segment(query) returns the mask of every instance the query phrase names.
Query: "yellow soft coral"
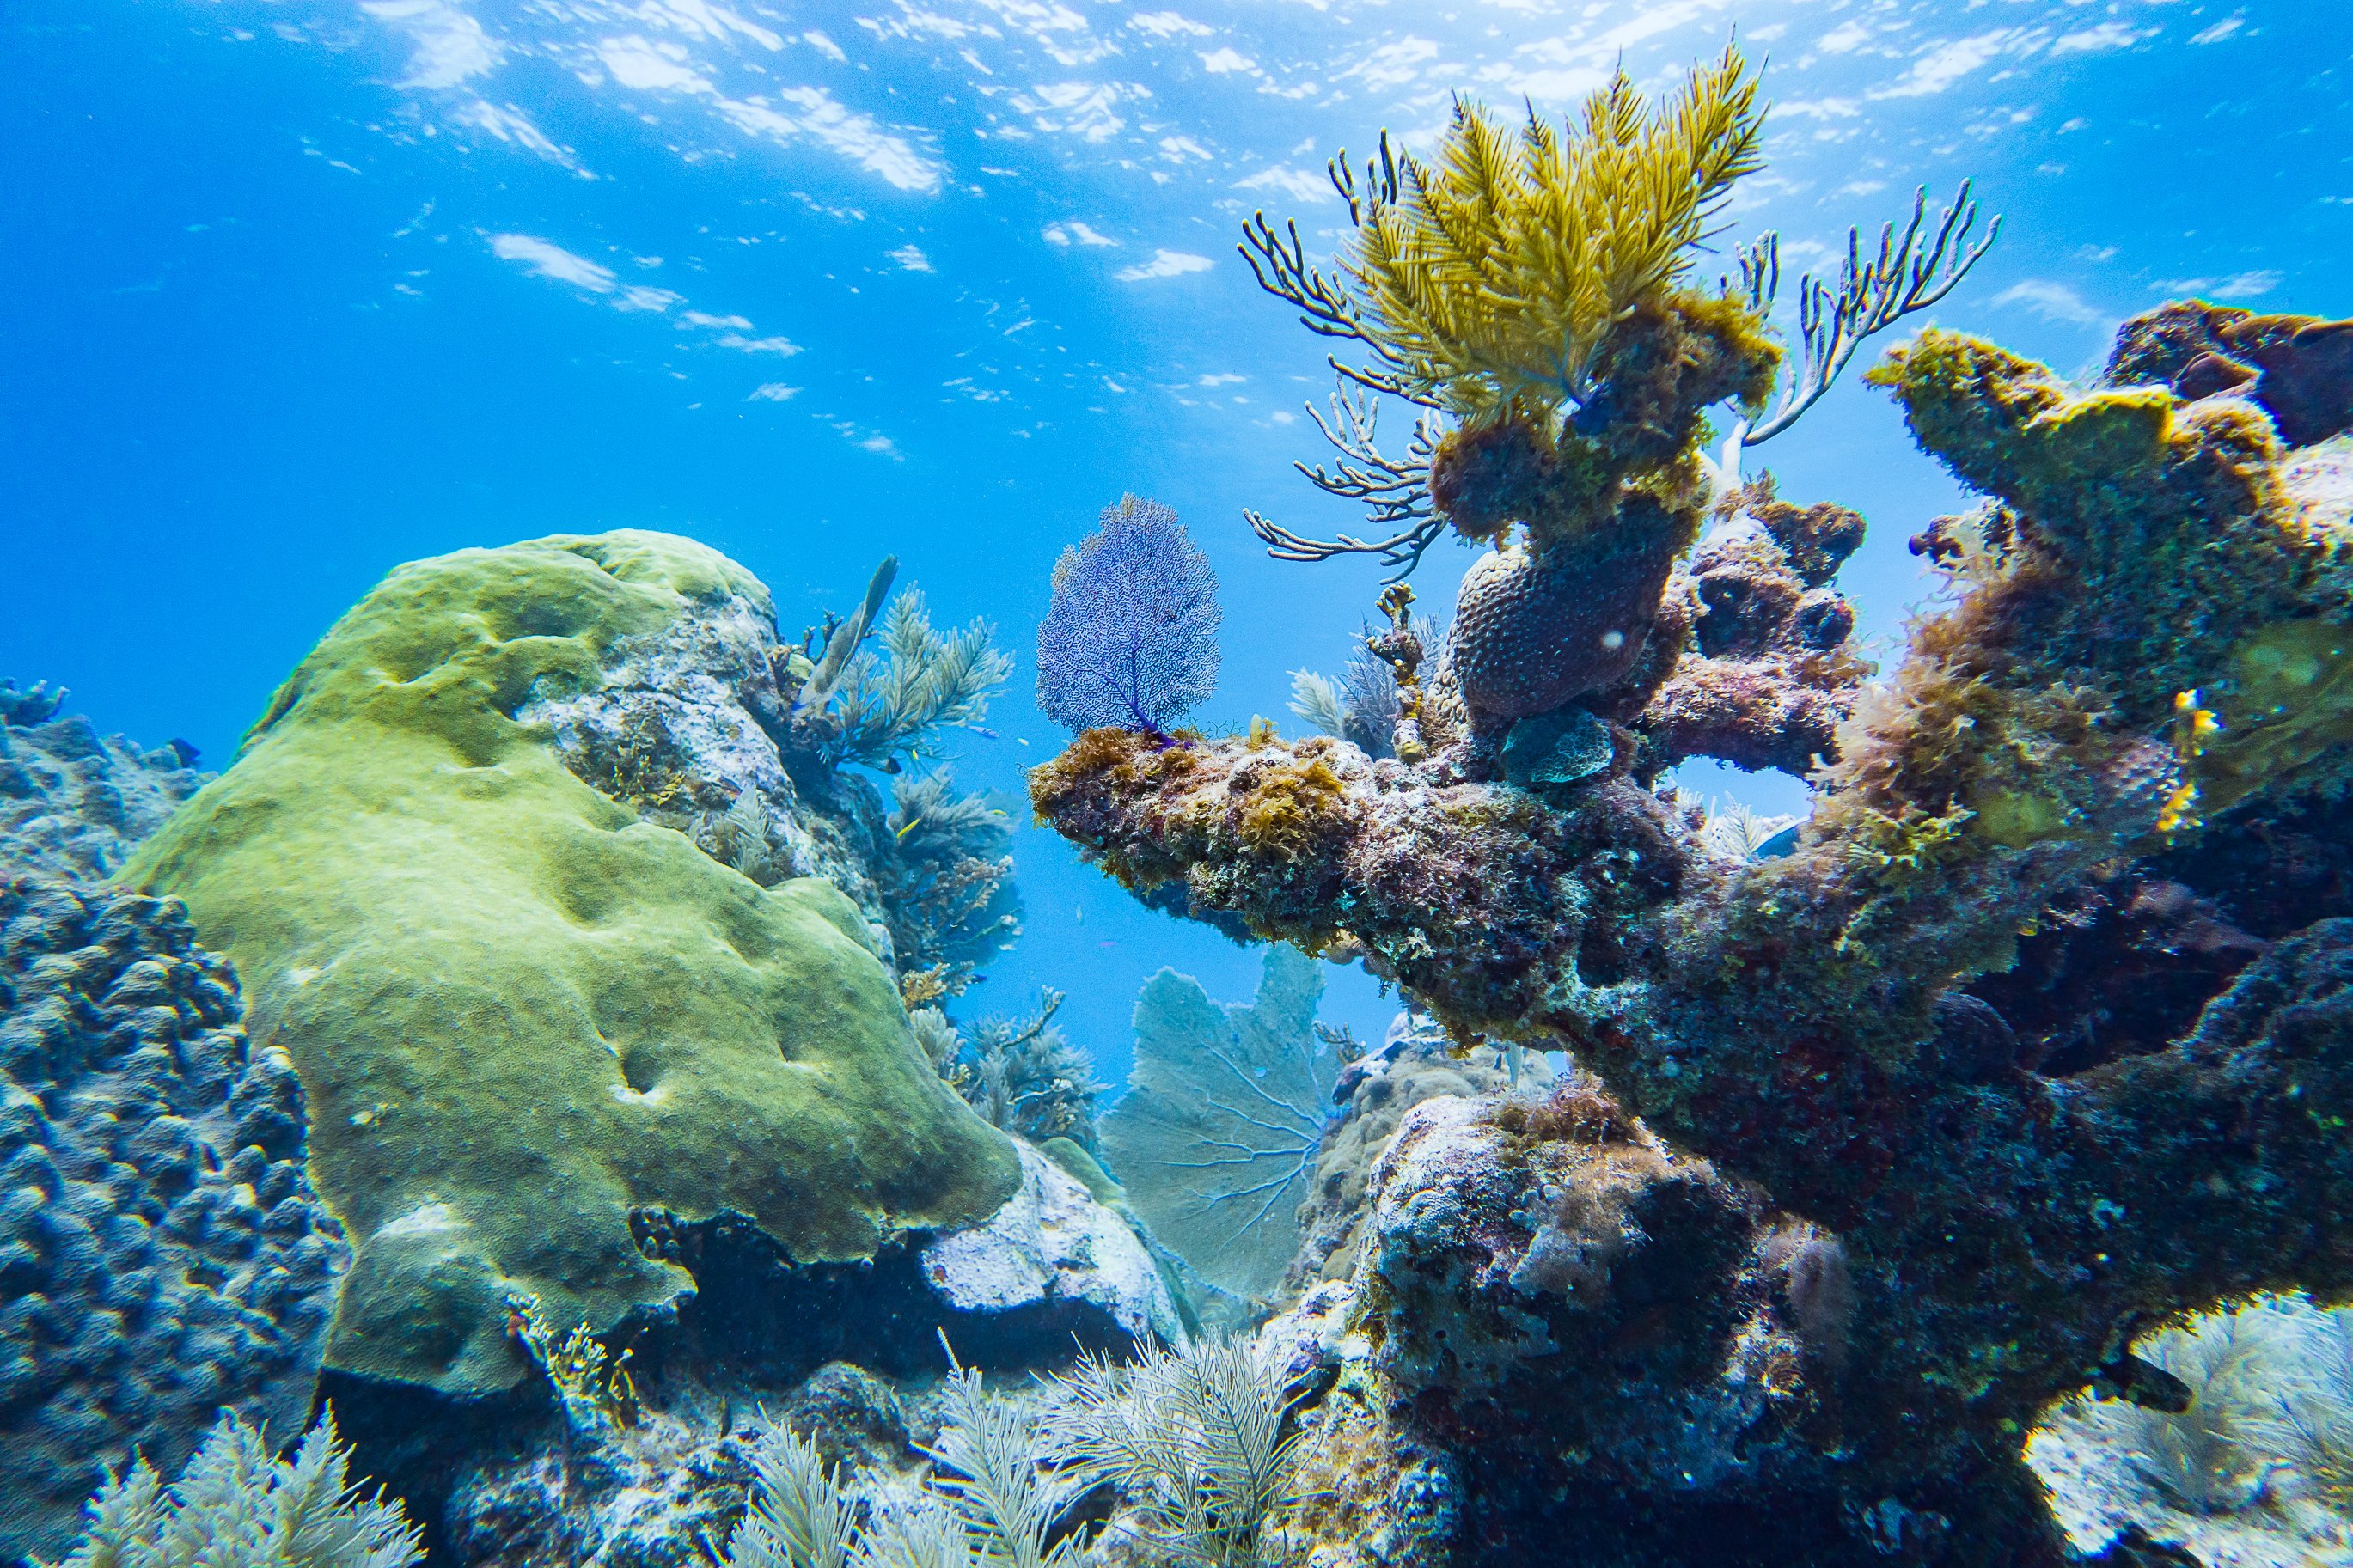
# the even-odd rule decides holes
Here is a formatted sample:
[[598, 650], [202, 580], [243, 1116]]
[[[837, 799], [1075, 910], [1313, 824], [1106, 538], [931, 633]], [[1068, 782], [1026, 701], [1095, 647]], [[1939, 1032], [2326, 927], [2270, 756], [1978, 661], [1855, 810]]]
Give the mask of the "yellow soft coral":
[[1689, 252], [1736, 179], [1761, 167], [1758, 84], [1730, 48], [1714, 65], [1696, 68], [1679, 93], [1652, 109], [1622, 72], [1586, 103], [1584, 129], [1565, 134], [1532, 114], [1515, 139], [1478, 105], [1459, 100], [1436, 168], [1408, 160], [1398, 200], [1376, 203], [1358, 230], [1349, 269], [1363, 290], [1365, 333], [1396, 357], [1404, 386], [1469, 416], [1493, 417], [1514, 406], [1546, 408], [1587, 395], [1591, 365], [1609, 329], [1630, 308], [1662, 292], [1689, 268]]

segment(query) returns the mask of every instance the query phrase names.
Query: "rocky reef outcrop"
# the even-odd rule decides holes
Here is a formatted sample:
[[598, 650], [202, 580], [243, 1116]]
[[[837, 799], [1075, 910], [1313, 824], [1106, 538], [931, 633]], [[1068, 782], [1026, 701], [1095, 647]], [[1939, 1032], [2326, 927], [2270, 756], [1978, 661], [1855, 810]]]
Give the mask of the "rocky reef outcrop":
[[[1396, 1382], [1379, 1442], [1436, 1454], [1461, 1486], [1448, 1549], [1498, 1562], [1528, 1548], [1546, 1505], [1482, 1458], [1521, 1424], [1553, 1435], [1569, 1467], [1554, 1484], [1672, 1562], [1712, 1562], [1725, 1521], [1804, 1542], [1809, 1560], [2057, 1563], [2066, 1549], [2018, 1454], [2042, 1409], [2080, 1388], [2158, 1403], [2177, 1395], [2132, 1356], [2135, 1337], [2172, 1317], [2263, 1289], [2353, 1289], [2340, 1215], [2353, 1089], [2327, 806], [2348, 777], [2348, 461], [2334, 430], [2303, 428], [2246, 389], [2131, 382], [2082, 391], [1989, 343], [1930, 330], [1873, 375], [1897, 395], [1920, 442], [1989, 500], [1926, 536], [1954, 590], [1882, 683], [1828, 667], [1816, 812], [1788, 857], [1738, 866], [1711, 858], [1652, 785], [1673, 744], [1638, 684], [1666, 693], [1687, 655], [1798, 660], [1811, 595], [1836, 658], [1835, 546], [1853, 533], [1774, 511], [1744, 543], [1694, 563], [1699, 631], [1678, 651], [1664, 601], [1651, 638], [1676, 656], [1580, 700], [1616, 737], [1607, 765], [1525, 789], [1479, 734], [1415, 767], [1326, 739], [1233, 738], [1161, 748], [1092, 731], [1032, 780], [1038, 809], [1107, 870], [1307, 945], [1357, 943], [1457, 1033], [1564, 1044], [1677, 1163], [1704, 1161], [1750, 1228], [1652, 1303], [1672, 1321], [1746, 1323], [1743, 1290], [1770, 1292], [1770, 1237], [1806, 1226], [1808, 1258], [1839, 1260], [1842, 1354], [1800, 1353], [1767, 1374], [1780, 1391], [1746, 1415], [1717, 1387], [1691, 1441], [1690, 1476], [1620, 1466], [1602, 1432], [1531, 1405], [1490, 1428], [1455, 1417], [1390, 1346], [1448, 1319], [1555, 1336], [1550, 1309], [1490, 1296], [1535, 1247], [1430, 1171], [1388, 1171], [1375, 1214], [1435, 1205], [1459, 1266], [1409, 1263], [1410, 1290], [1384, 1272], [1427, 1254], [1368, 1237], [1345, 1321]], [[1587, 1373], [1648, 1366], [1668, 1385], [1686, 1335], [1588, 1349]], [[2253, 913], [2252, 855], [2290, 867], [2307, 925]], [[2241, 347], [2323, 352], [2329, 331], [2272, 324]], [[1329, 1535], [1335, 1561], [1372, 1560], [1370, 1516]], [[1706, 1377], [1733, 1375], [1744, 1331], [1716, 1327]]]
[[1431, 1022], [1401, 1016], [1383, 1047], [1341, 1070], [1333, 1096], [1336, 1109], [1315, 1150], [1306, 1197], [1297, 1210], [1301, 1242], [1282, 1280], [1286, 1295], [1295, 1297], [1320, 1283], [1351, 1279], [1357, 1268], [1374, 1197], [1373, 1174], [1408, 1113], [1428, 1100], [1492, 1097], [1510, 1088], [1513, 1076], [1492, 1051], [1456, 1053], [1451, 1041]]
[[53, 878], [102, 879], [120, 870], [133, 848], [213, 775], [197, 771], [195, 748], [182, 741], [146, 750], [121, 734], [102, 736], [86, 715], [62, 712], [66, 694], [38, 684], [25, 691], [9, 680], [0, 682], [0, 875], [36, 873]]
[[224, 1408], [285, 1436], [306, 1425], [326, 1331], [350, 1254], [340, 1224], [321, 1204], [303, 1168], [308, 1115], [303, 1089], [285, 1054], [240, 1028], [238, 984], [226, 960], [195, 945], [186, 910], [175, 901], [15, 872], [0, 873], [0, 1442], [10, 1458], [0, 1489], [0, 1561], [58, 1556], [78, 1531], [82, 1506], [106, 1475], [142, 1453], [168, 1473], [179, 1468]]

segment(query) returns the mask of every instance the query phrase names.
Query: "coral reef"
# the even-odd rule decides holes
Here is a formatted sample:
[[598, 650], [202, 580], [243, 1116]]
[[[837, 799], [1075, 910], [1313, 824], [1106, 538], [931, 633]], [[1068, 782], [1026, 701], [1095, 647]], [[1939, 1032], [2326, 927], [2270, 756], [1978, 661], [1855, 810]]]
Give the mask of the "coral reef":
[[1258, 994], [1250, 1005], [1215, 1005], [1197, 981], [1165, 968], [1148, 981], [1137, 1002], [1135, 1063], [1126, 1092], [1102, 1122], [1103, 1148], [1137, 1212], [1158, 1236], [1218, 1287], [1243, 1297], [1263, 1297], [1275, 1290], [1298, 1243], [1296, 1214], [1305, 1198], [1341, 1063], [1312, 1026], [1324, 980], [1315, 962], [1279, 943], [1269, 950]]
[[1221, 618], [1213, 571], [1167, 507], [1130, 495], [1103, 511], [1098, 531], [1065, 551], [1054, 568], [1051, 604], [1039, 631], [1038, 703], [1047, 717], [1077, 731], [1098, 726], [1131, 727], [1156, 734], [1215, 690], [1219, 658], [1215, 634]]
[[[690, 595], [674, 615], [646, 630], [621, 636], [598, 652], [597, 679], [536, 689], [515, 717], [552, 730], [558, 756], [575, 775], [654, 825], [682, 832], [714, 859], [765, 887], [797, 875], [825, 878], [860, 907], [872, 947], [902, 975], [944, 963], [958, 984], [1018, 931], [1000, 922], [1017, 910], [1003, 887], [1008, 869], [982, 805], [953, 796], [946, 780], [934, 786], [908, 779], [918, 816], [937, 818], [913, 846], [895, 836], [910, 823], [903, 802], [895, 822], [871, 784], [839, 768], [845, 737], [884, 737], [857, 759], [897, 769], [894, 750], [926, 758], [937, 754], [943, 721], [931, 700], [968, 676], [1001, 681], [1004, 665], [979, 624], [956, 636], [953, 669], [944, 669], [919, 598], [913, 591], [891, 605], [893, 634], [922, 647], [882, 668], [868, 652], [852, 653], [868, 614], [839, 625], [827, 651], [842, 654], [833, 699], [801, 700], [819, 677], [780, 644], [765, 591]], [[892, 577], [879, 573], [866, 611], [879, 608]], [[976, 717], [987, 688], [960, 699]], [[902, 935], [921, 951], [898, 953]]]
[[[1801, 1486], [1836, 1422], [1805, 1384], [1804, 1368], [1842, 1351], [1849, 1325], [1790, 1263], [1805, 1243], [1774, 1234], [1752, 1193], [1704, 1161], [1675, 1156], [1587, 1082], [1569, 1081], [1539, 1099], [1433, 1099], [1410, 1110], [1380, 1161], [1359, 1264], [1349, 1283], [1318, 1286], [1292, 1315], [1327, 1324], [1315, 1337], [1325, 1392], [1306, 1413], [1300, 1464], [1310, 1495], [1303, 1523], [1314, 1563], [1513, 1561], [1535, 1552], [1555, 1562], [1683, 1561], [1693, 1535], [1716, 1529], [1698, 1517], [1734, 1495]], [[1300, 1332], [1279, 1320], [1270, 1339]]]
[[[1725, 1507], [1788, 1528], [1819, 1563], [1865, 1559], [1885, 1546], [1922, 1561], [2055, 1563], [2064, 1549], [2021, 1458], [2024, 1435], [2050, 1402], [2087, 1386], [2141, 1401], [2173, 1397], [2130, 1346], [2177, 1316], [2261, 1289], [2353, 1289], [2338, 1215], [2353, 1076], [2345, 1047], [2353, 921], [2323, 918], [2231, 934], [2230, 887], [2261, 902], [2247, 860], [2201, 869], [2200, 833], [2295, 862], [2296, 842], [2326, 845], [2352, 777], [2343, 669], [2348, 514], [2336, 442], [2283, 449], [2274, 420], [2243, 398], [2185, 401], [2163, 385], [2070, 389], [2042, 367], [1950, 332], [1928, 331], [1875, 371], [1923, 445], [1989, 501], [1930, 535], [1951, 599], [1924, 614], [1890, 679], [1861, 689], [1835, 734], [1810, 823], [1787, 856], [1734, 861], [1647, 786], [1657, 763], [1637, 710], [1609, 766], [1536, 792], [1492, 779], [1496, 751], [1435, 754], [1419, 767], [1314, 739], [1194, 742], [1164, 750], [1105, 731], [1085, 734], [1031, 780], [1039, 815], [1133, 886], [1182, 881], [1187, 900], [1309, 946], [1360, 949], [1467, 1039], [1560, 1043], [1681, 1171], [1704, 1159], [1758, 1239], [1804, 1226], [1805, 1295], [1844, 1324], [1838, 1355], [1799, 1356], [1762, 1408], [1822, 1413], [1718, 1450], [1691, 1453], [1691, 1477], [1602, 1459], [1579, 1400], [1525, 1418], [1556, 1436], [1552, 1453], [1595, 1455], [1553, 1482], [1616, 1517], [1646, 1520], [1661, 1562], [1718, 1561], [1679, 1532]], [[1747, 501], [1759, 529], [1697, 575], [1736, 578], [1723, 613], [1734, 650], [1784, 647], [1853, 530], [1850, 516]], [[1429, 1462], [1464, 1488], [1448, 1550], [1498, 1559], [1544, 1529], [1549, 1501], [1490, 1465], [1488, 1428], [1360, 1426], [1367, 1478]], [[2131, 1046], [2069, 1055], [2067, 1019], [2116, 1010], [2090, 982], [2121, 952], [2203, 929], [2210, 950], [2166, 963], [2167, 983], [2140, 984]], [[1484, 1310], [1473, 1281], [1493, 1276], [1416, 1270], [1421, 1305], [1406, 1315], [1391, 1273], [1342, 1314], [1374, 1344]], [[1337, 785], [1279, 843], [1244, 830], [1267, 781], [1321, 767]], [[1485, 1224], [1397, 1165], [1377, 1202], [1422, 1204], [1435, 1246], [1490, 1248]], [[1694, 1270], [1648, 1299], [1664, 1314], [1742, 1321], [1738, 1272]], [[2010, 971], [2045, 926], [2079, 952], [2017, 980], [2010, 1020], [1960, 985]], [[2307, 920], [2337, 913], [2332, 849], [2308, 860], [2294, 905]], [[1699, 1329], [1619, 1354], [1666, 1379]], [[2140, 879], [2139, 933], [2094, 908]], [[1660, 1453], [1746, 1426], [1700, 1422]], [[1376, 1527], [1366, 1517], [1326, 1537], [1341, 1545]]]
[[[649, 1237], [651, 1229], [741, 1215], [801, 1264], [866, 1259], [909, 1231], [983, 1221], [1020, 1185], [1016, 1152], [944, 1085], [915, 1043], [871, 924], [826, 880], [802, 876], [764, 889], [620, 800], [780, 793], [789, 782], [761, 720], [780, 722], [767, 591], [723, 556], [670, 535], [626, 532], [463, 552], [397, 569], [335, 625], [280, 691], [239, 760], [138, 852], [125, 879], [185, 898], [198, 931], [236, 960], [248, 985], [249, 1027], [293, 1060], [317, 1113], [311, 1171], [358, 1248], [326, 1355], [332, 1368], [471, 1394], [513, 1385], [529, 1367], [506, 1332], [511, 1296], [537, 1296], [553, 1323], [610, 1331], [630, 1315], [658, 1317], [698, 1287]], [[659, 714], [664, 742], [602, 774], [600, 739], [638, 733], [631, 710]]]
[[2020, 938], [2017, 960], [2009, 970], [1972, 980], [1968, 994], [1990, 1005], [2018, 1036], [2017, 1060], [2053, 1076], [2071, 1075], [2111, 1060], [2161, 1048], [2193, 1027], [2200, 1010], [2269, 945], [2232, 922], [2218, 905], [2183, 884], [2116, 867], [2104, 867], [2052, 900], [2040, 930]]
[[120, 870], [132, 848], [213, 775], [196, 771], [196, 751], [185, 741], [145, 751], [122, 735], [101, 737], [84, 715], [58, 716], [68, 693], [48, 691], [44, 683], [20, 692], [12, 681], [0, 681], [0, 877], [25, 871], [55, 878], [102, 879]]
[[308, 1412], [329, 1319], [350, 1254], [338, 1224], [321, 1205], [305, 1173], [306, 1097], [283, 1052], [255, 1044], [239, 1026], [237, 979], [223, 958], [195, 946], [185, 910], [169, 900], [15, 875], [0, 878], [0, 1150], [6, 1174], [0, 1211], [0, 1435], [13, 1461], [0, 1489], [0, 1559], [58, 1552], [72, 1537], [84, 1499], [137, 1453], [170, 1470], [183, 1464], [223, 1409], [282, 1434], [298, 1430]]

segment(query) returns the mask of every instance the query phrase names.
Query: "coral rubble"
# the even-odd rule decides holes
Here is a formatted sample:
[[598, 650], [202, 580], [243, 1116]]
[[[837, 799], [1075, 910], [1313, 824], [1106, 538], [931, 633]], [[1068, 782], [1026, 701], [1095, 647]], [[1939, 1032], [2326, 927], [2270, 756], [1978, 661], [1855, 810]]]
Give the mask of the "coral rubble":
[[[1698, 1532], [1726, 1506], [1787, 1523], [1824, 1563], [1893, 1550], [1920, 1561], [2057, 1563], [2063, 1547], [2020, 1450], [2043, 1406], [2088, 1385], [2139, 1400], [2170, 1397], [2129, 1347], [2168, 1318], [2260, 1289], [2353, 1289], [2353, 1252], [2339, 1231], [2353, 1095], [2347, 921], [2239, 931], [2205, 892], [2244, 871], [2196, 870], [2200, 833], [2254, 847], [2309, 837], [2351, 774], [2339, 443], [2290, 450], [2264, 405], [2145, 384], [2080, 390], [1991, 344], [1931, 329], [1878, 369], [1923, 446], [1990, 500], [1929, 536], [1955, 596], [1919, 620], [1889, 680], [1824, 666], [1825, 703], [1721, 726], [1790, 750], [1741, 758], [1796, 768], [1820, 753], [1818, 808], [1788, 856], [1732, 862], [1649, 786], [1682, 745], [1649, 697], [1586, 700], [1620, 736], [1607, 767], [1530, 790], [1503, 781], [1502, 748], [1476, 742], [1409, 767], [1321, 737], [1289, 744], [1262, 735], [1156, 748], [1133, 735], [1091, 731], [1032, 778], [1039, 813], [1131, 886], [1182, 882], [1187, 899], [1311, 948], [1353, 942], [1457, 1033], [1566, 1045], [1687, 1190], [1720, 1213], [1678, 1282], [1644, 1298], [1690, 1330], [1610, 1351], [1663, 1389], [1737, 1373], [1750, 1307], [1782, 1237], [1802, 1234], [1817, 1304], [1836, 1296], [1840, 1348], [1767, 1371], [1752, 1406], [1718, 1389], [1660, 1453], [1690, 1453], [1672, 1473], [1617, 1458], [1588, 1394], [1482, 1426], [1410, 1382], [1397, 1349], [1446, 1320], [1495, 1323], [1497, 1352], [1578, 1291], [1602, 1255], [1571, 1236], [1551, 1274], [1501, 1258], [1550, 1253], [1510, 1210], [1426, 1197], [1430, 1243], [1479, 1262], [1410, 1268], [1412, 1310], [1391, 1242], [1364, 1241], [1346, 1318], [1388, 1376], [1330, 1480], [1339, 1498], [1427, 1455], [1458, 1479], [1459, 1548], [1486, 1561], [1533, 1548], [1556, 1516], [1487, 1455], [1512, 1432], [1571, 1457], [1549, 1482], [1645, 1529], [1662, 1561], [1707, 1561]], [[1835, 653], [1847, 630], [1830, 575], [1860, 523], [1748, 496], [1754, 527], [1704, 551], [1689, 575], [1699, 660], [1778, 658]], [[2116, 963], [2189, 944], [2137, 993], [2129, 1046], [2087, 1049], [2077, 1019], [2117, 1011]], [[1408, 1177], [1402, 1133], [1376, 1206], [1440, 1190], [1437, 1171]], [[2066, 948], [2006, 982], [1957, 987], [2009, 972], [2047, 923]], [[1328, 1534], [1338, 1561], [1367, 1561], [1362, 1518]], [[2324, 851], [2305, 918], [2337, 914]], [[1674, 1359], [1699, 1342], [1719, 1346], [1704, 1366]]]

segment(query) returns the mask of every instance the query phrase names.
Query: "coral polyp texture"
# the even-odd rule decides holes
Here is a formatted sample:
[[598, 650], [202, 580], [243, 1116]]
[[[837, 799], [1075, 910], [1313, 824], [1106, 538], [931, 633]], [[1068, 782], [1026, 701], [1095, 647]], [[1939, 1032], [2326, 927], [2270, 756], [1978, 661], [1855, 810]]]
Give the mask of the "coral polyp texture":
[[[550, 1322], [610, 1331], [630, 1311], [656, 1312], [692, 1292], [695, 1279], [648, 1237], [735, 1215], [797, 1265], [868, 1259], [911, 1231], [983, 1221], [1017, 1189], [1015, 1150], [949, 1090], [917, 1046], [885, 962], [889, 936], [824, 879], [790, 873], [817, 852], [776, 742], [786, 721], [774, 681], [775, 620], [766, 588], [726, 557], [673, 535], [625, 531], [462, 552], [397, 568], [330, 630], [276, 695], [237, 763], [139, 851], [124, 879], [185, 899], [200, 936], [235, 960], [248, 984], [249, 1030], [299, 1069], [315, 1117], [310, 1170], [357, 1249], [325, 1355], [330, 1368], [470, 1394], [512, 1386], [527, 1370], [507, 1331], [512, 1297], [537, 1296]], [[745, 876], [682, 828], [735, 810], [756, 819], [762, 877]]]
[[[1540, 1243], [1542, 1205], [1467, 1191], [1442, 1241], [1465, 1262], [1417, 1264], [1396, 1250], [1430, 1226], [1419, 1197], [1362, 1244], [1353, 1323], [1373, 1345], [1356, 1439], [1330, 1438], [1324, 1461], [1360, 1479], [1429, 1461], [1469, 1483], [1441, 1547], [1495, 1562], [1553, 1539], [1564, 1494], [1637, 1521], [1663, 1562], [1698, 1561], [1725, 1504], [1846, 1539], [1852, 1560], [2059, 1563], [2065, 1548], [2020, 1454], [2039, 1411], [2079, 1389], [2162, 1405], [2179, 1388], [2129, 1349], [2168, 1319], [2262, 1290], [2352, 1291], [2353, 928], [2335, 896], [2293, 892], [2303, 917], [2232, 944], [2224, 905], [2269, 920], [2229, 845], [2316, 831], [2353, 773], [2345, 542], [2353, 531], [2353, 445], [2331, 432], [2291, 448], [2273, 411], [2234, 382], [2200, 398], [2147, 380], [2082, 389], [1986, 342], [1931, 329], [1876, 369], [1923, 447], [1988, 500], [1926, 536], [1952, 595], [1916, 622], [1889, 678], [1870, 685], [1841, 653], [1847, 616], [1831, 579], [1861, 520], [1751, 493], [1727, 499], [1740, 517], [1678, 583], [1697, 631], [1640, 702], [1597, 705], [1616, 742], [1606, 766], [1524, 789], [1478, 744], [1408, 766], [1321, 736], [1291, 744], [1264, 735], [1166, 746], [1092, 731], [1032, 777], [1037, 809], [1108, 871], [1140, 888], [1181, 879], [1187, 899], [1311, 949], [1353, 942], [1454, 1030], [1569, 1048], [1609, 1109], [1590, 1112], [1664, 1163], [1641, 1181], [1690, 1186], [1657, 1220], [1715, 1237], [1672, 1285], [1643, 1285], [1641, 1298], [1704, 1328], [1612, 1341], [1690, 1406], [1689, 1459], [1672, 1475], [1616, 1455], [1607, 1379], [1531, 1406], [1448, 1355], [1399, 1361], [1400, 1267], [1436, 1314], [1496, 1315], [1497, 1346], [1616, 1269], [1606, 1242]], [[1824, 756], [1815, 812], [1790, 855], [1755, 862], [1710, 853], [1701, 816], [1660, 797], [1657, 773], [1707, 725], [1794, 771], [1799, 747]], [[2146, 993], [2142, 1031], [2081, 1049], [2067, 1009], [2114, 1008], [2066, 977], [2137, 939], [2100, 922], [2124, 876], [2182, 889], [2128, 906], [2212, 947]], [[1547, 1487], [1477, 1483], [1493, 1434], [1535, 1423], [1552, 1436]], [[1781, 1255], [1811, 1259], [1784, 1285], [1797, 1348], [1778, 1360], [1744, 1327]], [[1701, 700], [1747, 663], [1819, 684], [1814, 707]], [[2002, 989], [2025, 934], [2077, 909], [2087, 930], [2046, 959], [2046, 984]], [[1616, 1203], [1555, 1174], [1525, 1178], [1562, 1215]], [[1403, 1173], [1410, 1121], [1376, 1210], [1431, 1185]], [[1729, 1357], [1711, 1372], [1678, 1362], [1703, 1333]], [[1704, 1388], [1757, 1352], [1757, 1382]], [[2042, 1007], [2022, 1033], [1999, 1009]]]
[[14, 874], [0, 877], [0, 1439], [12, 1461], [0, 1483], [0, 1561], [63, 1553], [87, 1497], [138, 1458], [175, 1470], [224, 1411], [287, 1436], [299, 1430], [311, 1406], [322, 1346], [351, 1251], [305, 1173], [306, 1104], [302, 1087], [283, 1051], [240, 1028], [237, 982], [227, 961], [195, 945], [186, 910], [168, 900]]

